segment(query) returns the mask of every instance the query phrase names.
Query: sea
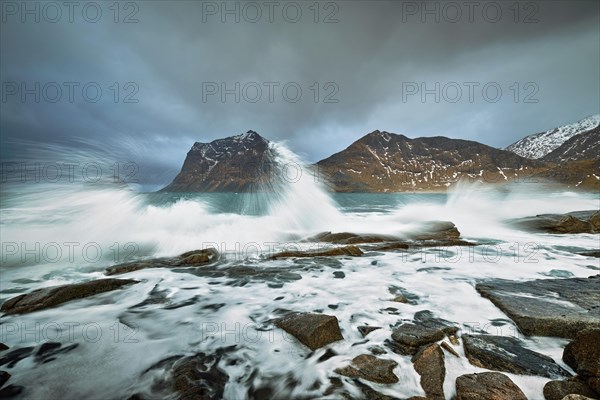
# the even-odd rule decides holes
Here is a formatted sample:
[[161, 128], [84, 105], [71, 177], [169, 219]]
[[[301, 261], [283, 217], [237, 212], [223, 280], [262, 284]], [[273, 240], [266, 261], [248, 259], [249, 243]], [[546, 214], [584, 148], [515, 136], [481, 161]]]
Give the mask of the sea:
[[[308, 175], [276, 185], [276, 189], [246, 193], [143, 193], [123, 184], [97, 183], [43, 183], [10, 187], [1, 192], [0, 223], [1, 239], [0, 302], [35, 289], [105, 278], [104, 270], [111, 265], [157, 257], [173, 257], [190, 250], [213, 247], [222, 255], [216, 269], [237, 267], [280, 271], [272, 278], [222, 274], [205, 275], [195, 269], [148, 268], [116, 277], [138, 279], [138, 284], [34, 313], [0, 316], [0, 341], [13, 349], [58, 341], [64, 348], [78, 344], [46, 363], [29, 356], [7, 369], [11, 383], [25, 388], [17, 399], [126, 399], [135, 394], [148, 399], [170, 397], [156, 385], [168, 373], [152, 367], [169, 357], [198, 354], [219, 354], [218, 367], [228, 375], [223, 397], [229, 399], [249, 399], [266, 387], [270, 398], [285, 399], [337, 398], [325, 394], [333, 378], [343, 378], [333, 370], [348, 365], [353, 358], [377, 348], [384, 353], [378, 357], [394, 360], [399, 383], [386, 385], [362, 381], [380, 393], [398, 398], [425, 396], [409, 357], [394, 353], [386, 343], [396, 325], [411, 320], [416, 312], [426, 310], [459, 326], [462, 332], [519, 337], [526, 347], [549, 356], [568, 371], [561, 358], [566, 339], [524, 336], [506, 315], [474, 290], [478, 282], [499, 278], [520, 281], [557, 277], [586, 277], [600, 273], [599, 259], [576, 253], [599, 248], [599, 237], [593, 234], [561, 235], [532, 233], [515, 229], [508, 220], [539, 214], [600, 209], [599, 194], [541, 188], [532, 184], [495, 186], [467, 182], [454, 186], [446, 193], [334, 193]], [[426, 221], [452, 221], [465, 239], [477, 246], [379, 252], [366, 249], [363, 256], [270, 260], [269, 256], [281, 250], [312, 250], [326, 245], [305, 240], [323, 231], [404, 236]], [[344, 339], [313, 352], [270, 322], [285, 311], [314, 312], [337, 316]], [[446, 355], [445, 398], [455, 396], [454, 380], [462, 374], [485, 371], [468, 362], [461, 347], [454, 347], [461, 357]], [[543, 399], [542, 388], [549, 378], [507, 374], [530, 399]], [[351, 379], [342, 379], [345, 391], [359, 398], [364, 395]], [[281, 162], [302, 162], [282, 145], [278, 151]], [[363, 337], [357, 328], [363, 325], [382, 327]], [[405, 304], [393, 300], [400, 292], [412, 301]], [[159, 293], [161, 301], [145, 301]]]

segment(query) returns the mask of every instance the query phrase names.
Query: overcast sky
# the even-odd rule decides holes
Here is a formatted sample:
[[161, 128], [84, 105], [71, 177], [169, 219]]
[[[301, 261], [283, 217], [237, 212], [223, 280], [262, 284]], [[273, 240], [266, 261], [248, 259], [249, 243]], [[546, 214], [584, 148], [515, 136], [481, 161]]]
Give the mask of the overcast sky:
[[295, 2], [241, 2], [143, 1], [120, 3], [118, 9], [110, 2], [78, 2], [70, 9], [62, 3], [2, 2], [0, 75], [2, 82], [1, 125], [2, 159], [33, 157], [39, 144], [70, 148], [99, 149], [117, 162], [134, 161], [140, 163], [140, 176], [145, 183], [166, 184], [176, 175], [193, 141], [204, 142], [253, 129], [270, 140], [285, 140], [291, 148], [312, 163], [342, 149], [368, 132], [378, 129], [414, 137], [439, 135], [474, 140], [502, 148], [522, 137], [600, 112], [600, 1], [580, 1], [512, 2], [389, 2], [379, 1]]

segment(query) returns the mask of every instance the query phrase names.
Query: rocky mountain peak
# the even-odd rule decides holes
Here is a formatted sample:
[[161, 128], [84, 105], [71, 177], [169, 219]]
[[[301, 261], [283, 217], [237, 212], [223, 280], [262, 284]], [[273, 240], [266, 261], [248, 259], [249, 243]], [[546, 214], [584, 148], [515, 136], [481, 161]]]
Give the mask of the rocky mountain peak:
[[271, 156], [269, 149], [269, 141], [250, 129], [246, 133], [215, 140], [208, 143], [195, 142], [188, 153], [180, 173], [176, 177], [163, 191], [184, 192], [220, 191], [229, 192], [241, 192], [250, 190], [265, 178], [267, 171], [267, 165]]

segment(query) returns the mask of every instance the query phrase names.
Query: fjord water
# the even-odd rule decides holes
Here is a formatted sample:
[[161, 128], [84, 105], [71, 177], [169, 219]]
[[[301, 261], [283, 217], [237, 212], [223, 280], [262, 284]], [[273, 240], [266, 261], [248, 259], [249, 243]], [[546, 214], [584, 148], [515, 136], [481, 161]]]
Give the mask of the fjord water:
[[[12, 383], [26, 387], [25, 398], [101, 399], [126, 398], [135, 393], [143, 393], [145, 398], [165, 398], [152, 384], [165, 372], [147, 369], [170, 356], [224, 352], [219, 365], [229, 376], [224, 398], [241, 399], [266, 386], [273, 398], [323, 398], [334, 370], [376, 345], [388, 351], [381, 357], [395, 360], [399, 365], [394, 371], [401, 381], [392, 385], [368, 384], [380, 392], [401, 398], [424, 394], [409, 358], [391, 352], [384, 344], [396, 323], [411, 320], [416, 311], [427, 310], [460, 326], [463, 332], [486, 331], [490, 334], [520, 336], [528, 346], [549, 356], [566, 368], [561, 359], [564, 339], [521, 336], [512, 322], [497, 308], [473, 289], [477, 281], [493, 278], [527, 280], [548, 277], [585, 277], [598, 273], [598, 259], [577, 255], [578, 251], [598, 248], [598, 236], [533, 234], [515, 230], [505, 223], [507, 219], [545, 213], [599, 209], [599, 195], [570, 192], [551, 192], [520, 184], [502, 188], [471, 184], [459, 185], [448, 194], [331, 194], [306, 168], [300, 177], [276, 182], [270, 189], [247, 194], [225, 193], [139, 193], [112, 185], [50, 185], [20, 188], [2, 193], [2, 278], [0, 282], [0, 301], [38, 288], [101, 278], [107, 265], [148, 257], [171, 256], [212, 244], [224, 255], [221, 268], [237, 265], [260, 269], [285, 268], [290, 273], [277, 281], [216, 276], [207, 277], [190, 270], [146, 269], [122, 276], [141, 281], [137, 285], [31, 314], [1, 317], [0, 341], [14, 348], [37, 345], [49, 341], [62, 342], [64, 346], [77, 343], [78, 347], [45, 364], [23, 359], [10, 370]], [[268, 260], [264, 256], [283, 248], [309, 248], [315, 244], [298, 241], [323, 231], [403, 235], [427, 220], [454, 221], [464, 238], [480, 244], [469, 248], [428, 249], [412, 252], [367, 252], [363, 257]], [[312, 352], [268, 322], [283, 310], [319, 312], [337, 316], [345, 340], [329, 345], [336, 355], [321, 361], [325, 348]], [[446, 356], [445, 394], [449, 398], [454, 394], [454, 378], [465, 373], [484, 371], [469, 364], [458, 347], [461, 358]], [[541, 398], [545, 378], [508, 374], [531, 399]], [[302, 162], [283, 146], [273, 145], [280, 164]], [[415, 304], [394, 303], [394, 290], [402, 290], [417, 299]], [[362, 325], [382, 326], [364, 339], [356, 328]], [[152, 294], [160, 294], [160, 301], [140, 305]], [[360, 396], [358, 388], [346, 382], [348, 392]]]

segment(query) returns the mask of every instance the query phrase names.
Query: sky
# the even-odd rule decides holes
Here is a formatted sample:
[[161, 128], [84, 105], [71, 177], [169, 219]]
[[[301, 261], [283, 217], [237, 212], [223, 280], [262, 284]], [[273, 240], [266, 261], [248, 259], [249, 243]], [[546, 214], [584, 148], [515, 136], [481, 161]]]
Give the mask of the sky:
[[315, 162], [341, 150], [364, 135], [377, 129], [413, 137], [438, 136], [475, 140], [496, 147], [504, 147], [529, 134], [579, 120], [600, 111], [600, 1], [456, 1], [321, 1], [259, 1], [255, 2], [165, 1], [99, 2], [1, 2], [0, 49], [1, 106], [0, 115], [1, 160], [28, 160], [54, 153], [65, 160], [74, 154], [99, 154], [120, 163], [137, 162], [142, 183], [159, 186], [167, 184], [177, 173], [193, 142], [204, 142], [253, 130], [270, 140], [282, 141], [309, 162]]

